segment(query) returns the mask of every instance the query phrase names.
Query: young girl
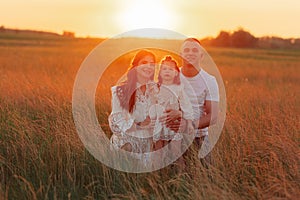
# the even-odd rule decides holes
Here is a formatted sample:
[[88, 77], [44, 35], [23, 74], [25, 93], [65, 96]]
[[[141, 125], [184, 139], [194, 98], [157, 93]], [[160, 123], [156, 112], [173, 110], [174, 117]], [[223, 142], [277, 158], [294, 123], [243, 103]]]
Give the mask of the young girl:
[[[163, 114], [164, 110], [171, 109], [177, 110], [181, 110], [183, 114], [183, 118], [187, 120], [187, 132], [190, 134], [194, 133], [194, 128], [192, 124], [193, 115], [193, 111], [192, 106], [181, 85], [180, 84], [179, 69], [175, 60], [170, 56], [166, 56], [161, 62], [158, 79], [159, 91], [154, 100], [156, 101], [154, 105], [150, 108], [149, 114], [151, 119], [157, 119]], [[183, 137], [182, 133], [177, 133], [171, 130], [164, 125], [160, 123], [156, 123], [153, 133], [154, 150], [158, 150], [162, 148], [171, 142], [170, 147], [170, 152], [177, 157], [181, 154], [181, 141]], [[179, 161], [179, 164], [182, 165], [184, 164]], [[161, 158], [167, 157], [162, 155]]]

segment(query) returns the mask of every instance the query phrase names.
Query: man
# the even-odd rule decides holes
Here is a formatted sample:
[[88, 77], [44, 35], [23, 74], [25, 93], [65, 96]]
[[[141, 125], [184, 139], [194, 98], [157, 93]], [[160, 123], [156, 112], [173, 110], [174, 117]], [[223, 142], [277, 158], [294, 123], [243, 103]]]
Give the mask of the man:
[[[218, 107], [219, 103], [219, 91], [217, 82], [215, 77], [209, 74], [201, 68], [201, 62], [204, 57], [204, 53], [199, 41], [194, 38], [187, 38], [182, 45], [180, 54], [183, 60], [183, 65], [181, 69], [180, 75], [181, 81], [184, 86], [185, 91], [193, 107], [194, 120], [193, 122], [195, 129], [195, 138], [192, 146], [193, 146], [199, 150], [204, 142], [207, 151], [209, 150], [208, 127], [213, 124], [216, 123], [219, 109]], [[176, 130], [176, 122], [175, 118], [182, 115], [172, 110], [167, 110], [165, 114], [167, 123], [167, 126], [174, 127]], [[212, 155], [208, 154], [204, 159], [200, 159], [202, 163], [206, 166], [211, 163], [211, 156]], [[187, 152], [188, 156], [191, 152], [191, 149]]]

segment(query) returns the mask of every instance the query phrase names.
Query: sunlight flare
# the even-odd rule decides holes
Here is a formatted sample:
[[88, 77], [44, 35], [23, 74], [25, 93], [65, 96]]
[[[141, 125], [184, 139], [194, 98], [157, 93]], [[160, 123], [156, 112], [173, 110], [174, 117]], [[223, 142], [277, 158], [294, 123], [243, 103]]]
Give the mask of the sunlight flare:
[[174, 20], [175, 16], [165, 5], [162, 1], [155, 0], [151, 1], [142, 0], [136, 0], [132, 3], [124, 6], [124, 10], [120, 12], [119, 19], [119, 23], [122, 28], [129, 30], [143, 28], [168, 28], [172, 27], [172, 20]]

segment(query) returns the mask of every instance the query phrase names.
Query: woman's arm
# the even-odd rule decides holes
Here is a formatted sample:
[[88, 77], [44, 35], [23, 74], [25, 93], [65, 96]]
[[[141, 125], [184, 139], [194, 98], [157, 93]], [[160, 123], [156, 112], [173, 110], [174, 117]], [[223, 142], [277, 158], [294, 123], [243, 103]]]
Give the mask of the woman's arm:
[[115, 86], [111, 88], [112, 94], [112, 111], [110, 115], [109, 116], [108, 120], [111, 131], [115, 134], [120, 135], [124, 135], [127, 130], [134, 128], [134, 120], [131, 116], [130, 113], [121, 107], [118, 95], [117, 94], [117, 86]]

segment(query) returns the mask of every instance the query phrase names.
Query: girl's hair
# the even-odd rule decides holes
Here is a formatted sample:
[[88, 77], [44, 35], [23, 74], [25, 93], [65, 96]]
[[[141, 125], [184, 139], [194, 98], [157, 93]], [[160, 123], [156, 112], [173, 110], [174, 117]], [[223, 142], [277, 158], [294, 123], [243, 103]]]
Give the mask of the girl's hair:
[[180, 70], [179, 70], [177, 62], [169, 55], [167, 56], [161, 61], [159, 73], [158, 80], [159, 85], [163, 84], [162, 83], [162, 78], [160, 74], [162, 66], [165, 62], [168, 62], [173, 64], [174, 65], [174, 69], [178, 72], [176, 76], [174, 78], [173, 83], [177, 85], [180, 85]]
[[[127, 80], [122, 83], [122, 85], [118, 86], [117, 87], [117, 95], [120, 101], [120, 104], [122, 108], [127, 110], [131, 113], [132, 113], [134, 105], [135, 105], [135, 97], [136, 91], [137, 75], [136, 68], [141, 60], [147, 56], [151, 56], [155, 63], [155, 56], [152, 52], [145, 50], [139, 50], [141, 51], [137, 52], [133, 59], [130, 67], [129, 68], [127, 72]], [[150, 77], [152, 81], [154, 78], [154, 74], [152, 77]]]

